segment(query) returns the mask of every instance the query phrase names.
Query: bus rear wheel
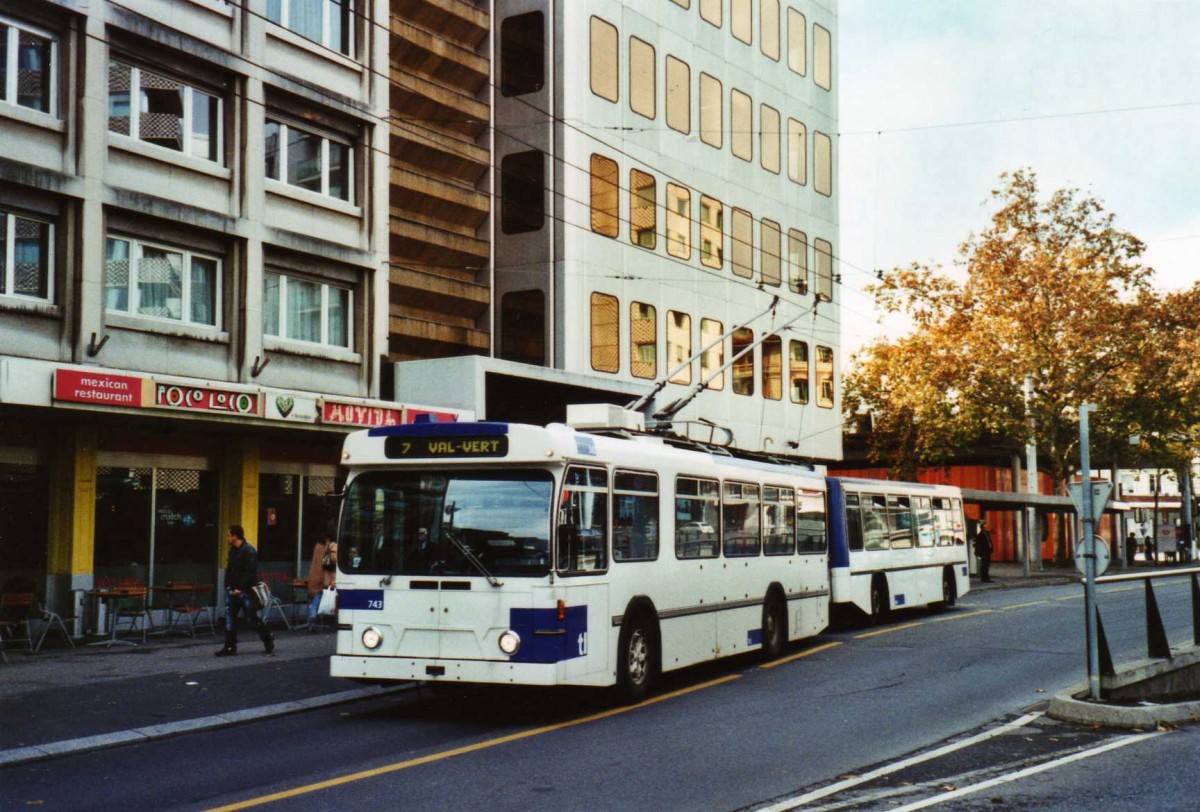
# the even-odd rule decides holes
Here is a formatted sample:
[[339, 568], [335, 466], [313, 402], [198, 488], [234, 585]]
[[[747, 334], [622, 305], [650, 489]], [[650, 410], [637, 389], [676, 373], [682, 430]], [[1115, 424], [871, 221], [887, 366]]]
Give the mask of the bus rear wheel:
[[763, 607], [762, 628], [761, 632], [762, 642], [762, 654], [765, 659], [775, 659], [782, 654], [786, 633], [787, 620], [782, 606], [778, 598], [768, 598]]
[[954, 605], [956, 600], [955, 589], [955, 585], [953, 581], [953, 577], [950, 571], [944, 571], [942, 582], [942, 600], [935, 605], [936, 611], [943, 611]]
[[887, 620], [889, 606], [888, 608], [889, 599], [886, 584], [878, 578], [872, 582], [870, 597], [870, 605], [871, 609], [870, 618], [870, 622], [875, 625], [881, 624]]
[[649, 693], [653, 683], [657, 666], [654, 635], [652, 627], [644, 612], [625, 619], [619, 640], [618, 655], [618, 689], [623, 698], [631, 702], [638, 702], [645, 698]]

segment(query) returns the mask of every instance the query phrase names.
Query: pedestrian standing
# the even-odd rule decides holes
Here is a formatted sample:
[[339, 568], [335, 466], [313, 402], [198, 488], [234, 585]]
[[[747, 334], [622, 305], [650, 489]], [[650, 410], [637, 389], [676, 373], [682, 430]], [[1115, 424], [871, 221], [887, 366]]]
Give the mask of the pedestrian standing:
[[991, 535], [985, 524], [981, 528], [974, 541], [980, 579], [983, 582], [990, 582], [990, 561], [993, 550]]
[[1157, 540], [1153, 534], [1147, 534], [1144, 540], [1144, 556], [1145, 562], [1149, 565], [1157, 564]]
[[274, 639], [261, 618], [253, 600], [252, 589], [258, 583], [257, 568], [257, 551], [245, 538], [243, 526], [234, 524], [227, 528], [227, 541], [230, 546], [225, 574], [226, 597], [225, 602], [225, 625], [226, 635], [224, 647], [216, 652], [216, 656], [232, 656], [237, 654], [237, 622], [239, 614], [244, 613], [254, 627], [263, 643], [266, 653], [272, 653], [275, 646]]
[[1135, 532], [1130, 530], [1125, 541], [1125, 560], [1126, 567], [1133, 567], [1138, 546], [1138, 542]]
[[337, 545], [332, 535], [326, 534], [321, 542], [314, 546], [307, 582], [309, 601], [307, 611], [307, 623], [310, 631], [315, 631], [319, 606], [324, 590], [335, 586]]

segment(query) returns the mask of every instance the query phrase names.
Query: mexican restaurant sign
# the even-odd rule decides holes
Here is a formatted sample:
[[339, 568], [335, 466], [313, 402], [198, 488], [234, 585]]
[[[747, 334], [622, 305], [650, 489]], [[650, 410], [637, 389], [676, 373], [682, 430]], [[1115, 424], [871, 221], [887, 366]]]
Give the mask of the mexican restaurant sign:
[[139, 377], [70, 369], [56, 369], [54, 375], [54, 398], [58, 400], [100, 405], [143, 408], [149, 399], [149, 381]]

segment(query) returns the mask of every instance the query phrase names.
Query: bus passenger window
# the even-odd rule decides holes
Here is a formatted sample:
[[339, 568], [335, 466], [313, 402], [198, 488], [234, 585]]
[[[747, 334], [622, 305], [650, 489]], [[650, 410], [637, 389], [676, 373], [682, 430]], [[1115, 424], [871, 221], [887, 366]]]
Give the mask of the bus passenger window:
[[918, 546], [927, 547], [936, 545], [937, 533], [933, 512], [931, 508], [931, 501], [929, 497], [916, 497], [914, 506], [915, 511]]
[[607, 525], [608, 509], [607, 472], [601, 469], [573, 467], [567, 471], [557, 517], [558, 545], [557, 565], [560, 571], [573, 573], [594, 572], [607, 570]]
[[863, 527], [859, 504], [859, 498], [858, 494], [846, 493], [845, 498], [845, 505], [846, 535], [849, 551], [863, 550]]
[[886, 497], [882, 495], [874, 495], [863, 500], [862, 511], [862, 526], [865, 550], [882, 550], [888, 548], [887, 514]]
[[888, 528], [891, 549], [911, 548], [914, 544], [914, 530], [909, 497], [893, 496], [887, 496]]
[[680, 559], [713, 558], [718, 555], [717, 530], [719, 523], [719, 487], [717, 481], [680, 477], [676, 483], [675, 512], [675, 541], [676, 557]]
[[722, 508], [723, 544], [725, 557], [758, 556], [761, 548], [760, 525], [760, 501], [758, 485], [738, 483], [726, 483]]
[[[797, 541], [799, 553], [821, 553], [827, 550], [827, 534], [824, 493], [813, 490], [801, 490], [799, 496], [797, 526], [798, 536]], [[861, 550], [861, 529], [860, 527], [859, 547]]]
[[629, 561], [647, 561], [657, 559], [659, 547], [658, 534], [658, 478], [655, 474], [617, 471], [614, 476], [613, 511], [613, 559], [618, 562]]
[[796, 509], [794, 492], [789, 488], [779, 488], [767, 486], [763, 490], [764, 554], [769, 555], [791, 555], [795, 550], [795, 541], [794, 537]]

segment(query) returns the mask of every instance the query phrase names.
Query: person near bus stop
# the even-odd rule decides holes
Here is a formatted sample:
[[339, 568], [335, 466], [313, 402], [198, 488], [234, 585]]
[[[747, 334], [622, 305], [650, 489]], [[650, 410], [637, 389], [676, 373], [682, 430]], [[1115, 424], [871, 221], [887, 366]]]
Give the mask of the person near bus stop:
[[337, 547], [332, 535], [326, 534], [321, 542], [315, 545], [307, 579], [307, 590], [309, 599], [307, 611], [307, 622], [309, 630], [315, 630], [319, 606], [324, 590], [335, 586]]
[[1144, 542], [1144, 560], [1149, 565], [1157, 564], [1157, 541], [1154, 535], [1152, 533], [1145, 535]]
[[978, 562], [979, 577], [982, 582], [990, 582], [990, 561], [993, 550], [993, 545], [990, 532], [984, 524], [976, 536], [974, 542], [976, 555]]
[[1134, 531], [1130, 529], [1125, 541], [1125, 563], [1128, 568], [1134, 566], [1138, 545], [1138, 540]]
[[237, 622], [239, 614], [244, 613], [256, 630], [268, 654], [272, 653], [275, 647], [274, 638], [259, 615], [253, 600], [252, 589], [258, 583], [257, 568], [257, 551], [245, 538], [244, 528], [240, 525], [235, 524], [228, 526], [226, 539], [230, 546], [225, 574], [225, 625], [226, 635], [224, 647], [216, 652], [216, 656], [232, 656], [237, 654]]

